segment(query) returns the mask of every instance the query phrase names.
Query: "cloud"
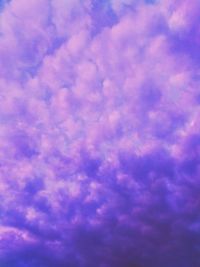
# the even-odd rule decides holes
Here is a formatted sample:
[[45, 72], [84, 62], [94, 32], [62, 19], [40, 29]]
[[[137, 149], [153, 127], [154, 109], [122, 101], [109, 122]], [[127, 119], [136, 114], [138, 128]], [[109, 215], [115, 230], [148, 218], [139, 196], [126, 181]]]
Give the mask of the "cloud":
[[88, 0], [82, 1], [12, 0], [3, 4], [1, 9], [0, 34], [0, 213], [0, 266], [5, 267], [67, 267], [153, 267], [157, 266], [170, 267], [199, 267], [200, 240], [199, 231], [199, 155], [200, 151], [199, 116], [199, 59], [198, 55], [199, 43], [199, 4], [197, 0], [189, 1], [102, 1]]

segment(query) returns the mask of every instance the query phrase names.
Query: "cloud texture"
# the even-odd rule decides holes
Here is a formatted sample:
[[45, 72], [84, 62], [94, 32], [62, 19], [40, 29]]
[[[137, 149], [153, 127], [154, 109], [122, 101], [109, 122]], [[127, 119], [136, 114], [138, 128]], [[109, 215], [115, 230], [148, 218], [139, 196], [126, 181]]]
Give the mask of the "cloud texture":
[[0, 267], [192, 267], [200, 267], [200, 128], [199, 124], [200, 104], [200, 0], [164, 0], [160, 1], [128, 0], [13, 0], [0, 3], [0, 191]]

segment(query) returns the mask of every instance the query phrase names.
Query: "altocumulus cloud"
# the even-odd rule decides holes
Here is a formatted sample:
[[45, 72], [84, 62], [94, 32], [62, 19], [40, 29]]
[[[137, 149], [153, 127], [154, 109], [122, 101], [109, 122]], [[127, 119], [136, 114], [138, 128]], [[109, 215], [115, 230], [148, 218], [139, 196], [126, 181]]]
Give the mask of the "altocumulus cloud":
[[170, 267], [200, 267], [200, 120], [200, 0], [163, 0], [152, 1], [136, 0], [12, 0], [1, 1], [0, 22], [0, 267]]

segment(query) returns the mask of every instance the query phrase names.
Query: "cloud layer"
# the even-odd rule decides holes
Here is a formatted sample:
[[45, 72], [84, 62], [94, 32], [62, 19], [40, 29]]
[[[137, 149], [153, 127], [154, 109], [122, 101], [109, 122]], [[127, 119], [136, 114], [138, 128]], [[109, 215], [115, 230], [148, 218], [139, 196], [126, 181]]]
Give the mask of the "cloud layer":
[[200, 267], [200, 128], [199, 124], [200, 102], [200, 4], [198, 0], [164, 0], [160, 1], [126, 0], [13, 0], [0, 2], [0, 188], [0, 267], [173, 267]]

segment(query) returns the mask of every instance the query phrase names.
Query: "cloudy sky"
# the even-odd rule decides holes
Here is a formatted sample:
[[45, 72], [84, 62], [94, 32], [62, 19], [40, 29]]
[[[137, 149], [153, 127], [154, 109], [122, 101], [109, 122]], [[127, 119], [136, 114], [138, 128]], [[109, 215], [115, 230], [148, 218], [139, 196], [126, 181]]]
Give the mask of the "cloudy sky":
[[74, 0], [0, 0], [0, 267], [200, 267], [200, 0]]

